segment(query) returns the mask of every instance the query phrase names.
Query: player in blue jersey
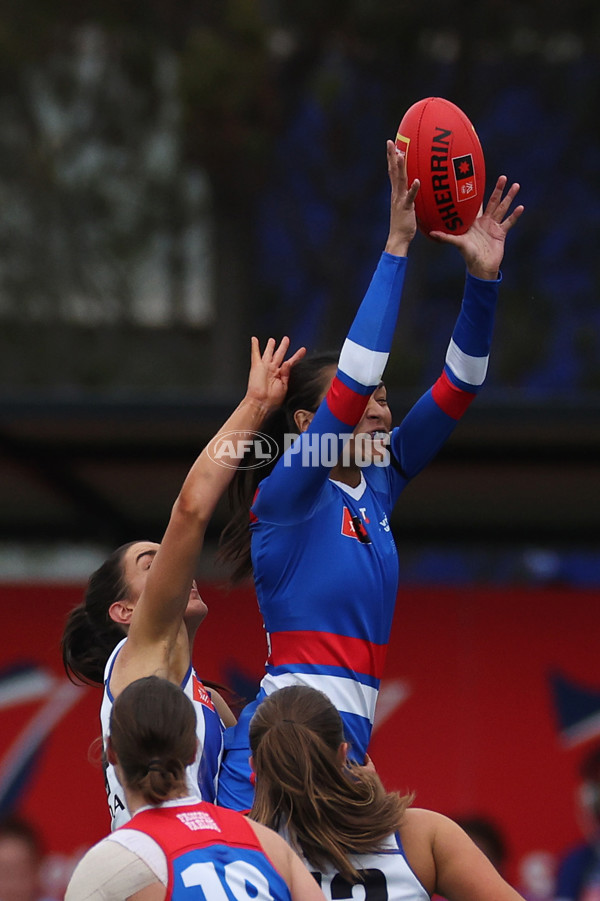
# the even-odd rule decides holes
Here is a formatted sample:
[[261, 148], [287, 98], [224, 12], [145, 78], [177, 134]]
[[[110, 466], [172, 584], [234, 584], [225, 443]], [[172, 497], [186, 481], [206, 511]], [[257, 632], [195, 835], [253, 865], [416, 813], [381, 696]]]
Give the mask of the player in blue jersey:
[[347, 760], [348, 747], [340, 714], [321, 691], [297, 684], [273, 693], [257, 708], [250, 725], [251, 760], [256, 774], [256, 793], [250, 817], [280, 832], [304, 859], [328, 899], [379, 898], [391, 901], [428, 901], [433, 894], [456, 901], [522, 901], [521, 897], [504, 879], [482, 851], [454, 821], [434, 811], [410, 807], [413, 796], [387, 792], [372, 766], [360, 766]]
[[485, 209], [465, 235], [432, 235], [457, 247], [467, 265], [464, 296], [441, 376], [393, 430], [382, 377], [392, 340], [407, 261], [406, 254], [416, 228], [414, 213], [415, 184], [408, 189], [403, 158], [389, 141], [388, 166], [391, 183], [391, 220], [387, 245], [336, 363], [330, 358], [304, 359], [292, 374], [286, 399], [287, 430], [301, 433], [258, 486], [248, 481], [265, 470], [245, 468], [237, 474], [238, 511], [223, 537], [222, 557], [237, 564], [236, 575], [252, 572], [268, 641], [268, 659], [258, 698], [243, 710], [237, 726], [226, 733], [226, 751], [219, 781], [218, 803], [244, 810], [252, 805], [251, 775], [248, 764], [248, 724], [257, 702], [283, 686], [302, 683], [325, 691], [342, 715], [351, 755], [360, 762], [364, 759], [370, 738], [398, 588], [398, 558], [389, 523], [392, 510], [403, 488], [438, 452], [483, 384], [486, 372], [506, 234], [520, 216], [523, 206], [512, 208], [519, 186], [515, 183], [506, 191], [506, 177], [500, 176]]
[[251, 898], [260, 901], [324, 901], [323, 894], [303, 863], [279, 835], [234, 811], [221, 809], [188, 794], [184, 768], [196, 751], [195, 712], [188, 698], [171, 682], [153, 675], [133, 682], [121, 692], [112, 709], [108, 756], [117, 769], [132, 817], [126, 826], [117, 829], [87, 852], [78, 865], [67, 888], [65, 901], [121, 901], [126, 898], [150, 901], [197, 899], [216, 900]]
[[[162, 542], [136, 541], [117, 549], [91, 577], [84, 601], [70, 612], [62, 638], [63, 661], [68, 674], [76, 679], [105, 687], [100, 719], [105, 743], [113, 701], [130, 682], [149, 674], [161, 675], [180, 686], [196, 707], [197, 716], [198, 753], [188, 769], [189, 788], [207, 800], [214, 800], [223, 744], [223, 729], [236, 721], [218, 690], [206, 689], [192, 668], [192, 649], [196, 633], [208, 610], [199, 594], [194, 579], [207, 524], [238, 463], [234, 442], [230, 442], [232, 458], [224, 451], [216, 462], [205, 449], [193, 464], [174, 504]], [[262, 355], [256, 338], [252, 338], [251, 367], [246, 395], [210, 445], [222, 434], [247, 438], [283, 400], [291, 367], [303, 354], [304, 348], [285, 361], [289, 343], [287, 337], [278, 345], [270, 338]], [[113, 828], [126, 821], [129, 816], [113, 766], [106, 765], [107, 793]]]

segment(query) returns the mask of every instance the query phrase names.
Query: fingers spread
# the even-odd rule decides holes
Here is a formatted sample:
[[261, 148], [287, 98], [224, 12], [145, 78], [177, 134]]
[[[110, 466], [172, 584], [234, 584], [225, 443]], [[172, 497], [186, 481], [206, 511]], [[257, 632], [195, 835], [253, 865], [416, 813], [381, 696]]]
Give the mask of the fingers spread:
[[[275, 351], [273, 355], [273, 361], [277, 366], [281, 365], [289, 347], [290, 341], [289, 336], [284, 336], [281, 340], [279, 345]], [[275, 339], [269, 339], [273, 341], [273, 345], [275, 345]]]
[[273, 354], [275, 347], [275, 343], [276, 343], [274, 338], [269, 338], [266, 345], [262, 356], [262, 360], [267, 363], [271, 362], [273, 358]]
[[259, 342], [257, 337], [252, 336], [251, 341], [251, 363], [252, 365], [260, 361], [261, 357]]

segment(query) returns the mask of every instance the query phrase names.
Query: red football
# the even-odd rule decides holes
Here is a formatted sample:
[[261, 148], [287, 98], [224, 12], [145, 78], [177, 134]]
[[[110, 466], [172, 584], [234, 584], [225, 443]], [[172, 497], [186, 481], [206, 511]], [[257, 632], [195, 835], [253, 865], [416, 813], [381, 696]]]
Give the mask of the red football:
[[408, 109], [401, 121], [396, 138], [396, 146], [405, 152], [409, 185], [417, 177], [421, 182], [415, 205], [418, 226], [426, 234], [435, 230], [461, 235], [471, 226], [481, 207], [485, 185], [485, 162], [480, 142], [471, 121], [460, 108], [444, 98], [428, 97], [417, 102]]

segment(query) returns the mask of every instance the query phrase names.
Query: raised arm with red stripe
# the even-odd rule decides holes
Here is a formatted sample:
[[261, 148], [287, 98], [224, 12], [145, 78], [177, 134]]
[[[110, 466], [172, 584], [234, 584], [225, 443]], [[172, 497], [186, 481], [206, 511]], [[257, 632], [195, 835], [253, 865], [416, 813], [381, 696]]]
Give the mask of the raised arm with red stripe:
[[[380, 382], [386, 365], [397, 320], [407, 260], [384, 252], [342, 348], [337, 371], [330, 388], [308, 428], [282, 456], [268, 479], [261, 483], [253, 507], [253, 514], [260, 519], [281, 523], [299, 521], [306, 517], [318, 501], [318, 487], [327, 480], [333, 464], [364, 412], [370, 396]], [[329, 447], [334, 451], [325, 462], [318, 448], [320, 436], [331, 435]], [[283, 496], [286, 504], [280, 503]]]
[[424, 468], [440, 449], [484, 383], [487, 371], [499, 284], [501, 280], [483, 280], [467, 274], [464, 295], [459, 315], [448, 347], [443, 372], [429, 391], [423, 395], [392, 434], [392, 450], [405, 476], [411, 478]]

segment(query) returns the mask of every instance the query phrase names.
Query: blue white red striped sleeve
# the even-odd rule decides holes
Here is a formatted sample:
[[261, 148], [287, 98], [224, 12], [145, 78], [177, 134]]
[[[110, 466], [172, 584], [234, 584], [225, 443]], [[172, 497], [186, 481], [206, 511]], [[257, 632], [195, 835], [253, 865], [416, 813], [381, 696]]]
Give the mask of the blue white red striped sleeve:
[[391, 444], [392, 450], [405, 476], [411, 478], [423, 469], [441, 448], [472, 401], [483, 385], [486, 377], [500, 280], [483, 280], [467, 274], [462, 304], [447, 351], [443, 372], [430, 390], [423, 395], [392, 434]]
[[[308, 428], [280, 458], [272, 473], [261, 483], [253, 508], [253, 516], [275, 522], [297, 521], [307, 516], [318, 499], [319, 488], [327, 479], [345, 443], [363, 415], [370, 396], [380, 382], [386, 365], [396, 324], [407, 263], [406, 257], [397, 257], [383, 252], [368, 289], [353, 321], [341, 351], [337, 370], [331, 386]], [[321, 438], [328, 435], [327, 453], [321, 453]]]

